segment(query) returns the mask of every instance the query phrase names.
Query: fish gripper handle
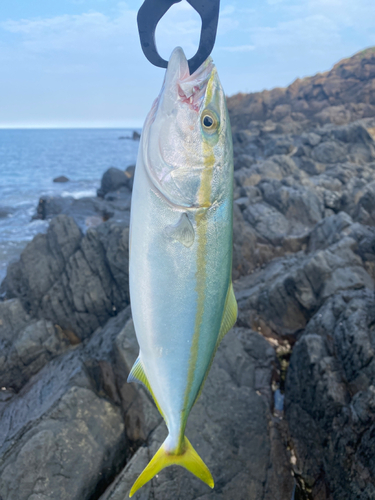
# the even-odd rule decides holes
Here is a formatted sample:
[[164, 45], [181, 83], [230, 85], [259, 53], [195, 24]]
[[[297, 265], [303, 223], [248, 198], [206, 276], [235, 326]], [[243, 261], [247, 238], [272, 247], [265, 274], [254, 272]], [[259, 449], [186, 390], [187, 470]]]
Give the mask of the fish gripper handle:
[[[156, 66], [166, 68], [169, 63], [159, 55], [156, 47], [155, 34], [156, 26], [160, 20], [172, 5], [182, 0], [145, 0], [138, 12], [137, 20], [140, 39], [142, 49], [147, 59]], [[187, 0], [190, 5], [197, 11], [201, 18], [202, 22], [202, 26], [199, 45], [197, 52], [192, 58], [188, 60], [190, 75], [204, 62], [211, 53], [215, 43], [219, 13], [220, 0]]]

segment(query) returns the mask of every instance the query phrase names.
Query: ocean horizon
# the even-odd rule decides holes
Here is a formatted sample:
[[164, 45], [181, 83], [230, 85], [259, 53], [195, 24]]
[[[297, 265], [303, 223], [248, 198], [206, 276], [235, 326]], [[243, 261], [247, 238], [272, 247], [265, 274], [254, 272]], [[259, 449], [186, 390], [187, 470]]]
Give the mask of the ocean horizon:
[[[5, 278], [7, 265], [18, 257], [26, 245], [37, 233], [45, 232], [48, 226], [48, 221], [32, 220], [32, 216], [35, 214], [39, 199], [42, 195], [83, 197], [88, 196], [95, 196], [103, 174], [110, 166], [125, 170], [129, 165], [135, 165], [139, 142], [132, 139], [133, 131], [141, 132], [139, 128], [60, 127], [42, 128], [25, 128], [0, 128], [0, 282]], [[53, 179], [62, 175], [66, 176], [70, 182], [54, 184]]]

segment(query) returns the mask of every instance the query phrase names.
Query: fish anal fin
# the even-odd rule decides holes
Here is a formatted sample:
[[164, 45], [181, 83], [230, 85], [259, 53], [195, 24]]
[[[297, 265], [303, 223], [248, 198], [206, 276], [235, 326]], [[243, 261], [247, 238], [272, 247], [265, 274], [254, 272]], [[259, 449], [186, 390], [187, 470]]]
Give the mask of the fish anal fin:
[[136, 481], [131, 489], [129, 496], [132, 497], [134, 493], [155, 476], [159, 472], [166, 467], [173, 465], [180, 465], [188, 470], [213, 489], [214, 483], [211, 473], [191, 444], [185, 435], [182, 450], [183, 448], [183, 453], [177, 453], [169, 452], [166, 448], [165, 443], [161, 446], [145, 469], [143, 471]]
[[146, 374], [143, 367], [140, 357], [138, 357], [133, 366], [129, 374], [127, 381], [129, 383], [134, 382], [142, 384], [149, 392], [151, 395], [160, 413], [166, 422], [165, 417], [157, 400], [152, 389]]
[[148, 380], [143, 367], [140, 357], [138, 357], [133, 366], [129, 374], [127, 381], [129, 383], [134, 382], [139, 383], [145, 386], [150, 392], [151, 393], [152, 392], [151, 387]]

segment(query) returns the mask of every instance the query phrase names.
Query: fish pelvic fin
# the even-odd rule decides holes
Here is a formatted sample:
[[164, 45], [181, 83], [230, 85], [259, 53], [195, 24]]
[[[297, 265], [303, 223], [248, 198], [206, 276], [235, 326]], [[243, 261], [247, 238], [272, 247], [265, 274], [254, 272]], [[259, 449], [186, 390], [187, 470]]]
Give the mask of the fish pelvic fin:
[[209, 470], [189, 441], [185, 435], [181, 449], [181, 453], [174, 453], [166, 450], [166, 440], [159, 449], [150, 462], [138, 478], [132, 487], [129, 496], [132, 497], [136, 491], [137, 491], [163, 469], [171, 465], [178, 465], [183, 467], [207, 484], [210, 488], [214, 488], [214, 481]]

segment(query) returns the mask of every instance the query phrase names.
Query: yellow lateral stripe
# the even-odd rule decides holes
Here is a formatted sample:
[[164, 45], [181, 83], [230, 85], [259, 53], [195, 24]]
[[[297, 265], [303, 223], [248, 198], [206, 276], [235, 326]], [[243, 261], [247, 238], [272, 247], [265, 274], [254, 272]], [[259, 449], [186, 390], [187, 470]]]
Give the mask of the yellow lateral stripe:
[[[202, 134], [202, 144], [205, 169], [204, 167], [201, 177], [201, 182], [198, 197], [199, 206], [204, 209], [198, 209], [195, 218], [197, 226], [197, 266], [196, 277], [197, 307], [194, 332], [190, 354], [189, 367], [184, 402], [185, 418], [186, 416], [186, 410], [188, 409], [190, 393], [192, 389], [198, 356], [200, 328], [203, 320], [205, 296], [205, 287], [207, 278], [206, 259], [207, 233], [207, 224], [204, 219], [208, 208], [211, 204], [212, 181], [215, 158], [212, 147], [208, 144]], [[212, 99], [214, 75], [214, 70], [207, 85], [205, 104]], [[180, 443], [183, 437], [184, 423], [181, 430]]]

